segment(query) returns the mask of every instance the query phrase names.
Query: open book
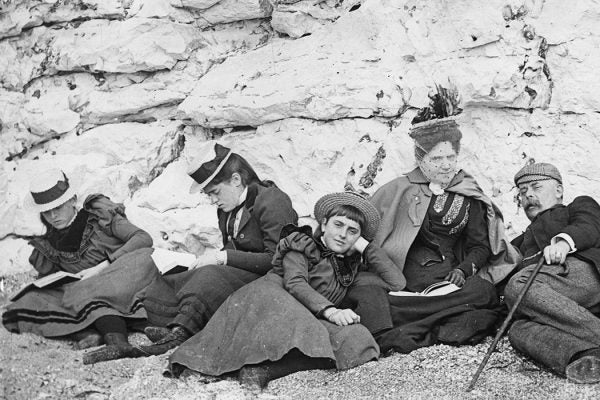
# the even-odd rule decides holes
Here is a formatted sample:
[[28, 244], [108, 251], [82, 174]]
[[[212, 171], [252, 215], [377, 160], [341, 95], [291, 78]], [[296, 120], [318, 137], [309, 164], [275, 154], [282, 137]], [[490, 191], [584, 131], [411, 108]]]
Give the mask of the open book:
[[183, 272], [188, 270], [196, 260], [196, 256], [190, 253], [178, 252], [155, 247], [151, 257], [159, 271], [162, 275]]
[[450, 282], [446, 281], [440, 281], [442, 282], [437, 282], [430, 285], [421, 292], [399, 291], [393, 292], [389, 292], [390, 295], [395, 296], [439, 296], [444, 295], [460, 290], [460, 287]]
[[30, 290], [36, 288], [43, 288], [62, 285], [71, 282], [86, 279], [98, 273], [107, 266], [110, 264], [107, 260], [95, 266], [76, 273], [72, 273], [64, 271], [59, 271], [40, 278], [26, 285], [10, 298], [11, 301], [14, 301]]

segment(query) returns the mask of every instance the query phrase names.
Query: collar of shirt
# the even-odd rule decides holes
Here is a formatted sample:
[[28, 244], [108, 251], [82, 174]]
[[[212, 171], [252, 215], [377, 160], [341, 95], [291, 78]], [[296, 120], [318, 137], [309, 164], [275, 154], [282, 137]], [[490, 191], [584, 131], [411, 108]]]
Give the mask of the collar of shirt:
[[248, 193], [248, 187], [246, 186], [241, 194], [239, 199], [237, 205], [238, 206], [242, 205], [246, 200]]

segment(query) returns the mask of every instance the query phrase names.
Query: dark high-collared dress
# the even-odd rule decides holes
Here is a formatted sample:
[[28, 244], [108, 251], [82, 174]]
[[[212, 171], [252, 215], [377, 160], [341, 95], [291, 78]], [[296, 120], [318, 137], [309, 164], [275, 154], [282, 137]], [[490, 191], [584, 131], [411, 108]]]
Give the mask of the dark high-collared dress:
[[246, 365], [279, 360], [294, 349], [309, 357], [332, 360], [338, 369], [348, 369], [379, 357], [379, 348], [366, 327], [360, 324], [338, 326], [321, 318], [322, 311], [332, 306], [340, 307], [348, 290], [360, 272], [370, 272], [377, 275], [384, 290], [395, 290], [403, 283], [400, 272], [382, 250], [372, 243], [368, 245], [363, 255], [365, 264], [358, 253], [341, 259], [322, 245], [318, 238], [314, 238], [304, 233], [295, 232], [281, 240], [273, 261], [273, 270], [261, 278], [243, 287], [230, 296], [217, 311], [204, 329], [179, 347], [170, 357], [170, 363], [182, 365], [205, 374], [216, 376], [237, 370]]
[[418, 168], [404, 176], [396, 179], [385, 185], [374, 194], [372, 200], [382, 216], [382, 222], [375, 240], [388, 254], [406, 278], [406, 290], [414, 292], [422, 290], [432, 283], [442, 281], [452, 269], [461, 269], [467, 280], [459, 291], [436, 297], [414, 296], [387, 296], [391, 313], [387, 330], [376, 337], [383, 351], [392, 350], [406, 353], [419, 348], [437, 343], [460, 344], [472, 343], [482, 339], [493, 327], [498, 316], [499, 300], [493, 284], [503, 279], [519, 260], [518, 252], [508, 243], [499, 212], [481, 190], [473, 178], [461, 170], [442, 194], [436, 195], [431, 192], [428, 181]]
[[46, 235], [32, 240], [33, 250], [30, 259], [32, 266], [43, 276], [60, 271], [77, 273], [94, 266], [107, 259], [112, 263], [96, 275], [83, 280], [29, 291], [8, 306], [2, 317], [4, 326], [10, 331], [17, 333], [29, 332], [48, 337], [59, 337], [74, 333], [93, 325], [98, 318], [109, 315], [119, 316], [131, 320], [144, 321], [146, 317], [140, 296], [157, 275], [156, 268], [150, 257], [152, 240], [148, 233], [134, 225], [125, 216], [124, 207], [99, 194], [87, 196], [82, 208], [69, 227], [61, 230], [50, 229]]

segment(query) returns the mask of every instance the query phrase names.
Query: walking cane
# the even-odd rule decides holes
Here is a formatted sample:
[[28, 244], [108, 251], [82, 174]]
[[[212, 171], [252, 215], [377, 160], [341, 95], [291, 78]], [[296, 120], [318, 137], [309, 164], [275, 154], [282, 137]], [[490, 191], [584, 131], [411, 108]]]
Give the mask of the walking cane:
[[528, 279], [525, 285], [511, 308], [500, 329], [496, 335], [485, 356], [474, 375], [466, 390], [468, 392], [472, 390], [480, 375], [496, 347], [498, 343], [508, 326], [516, 310], [530, 287], [545, 261], [543, 255], [542, 255]]

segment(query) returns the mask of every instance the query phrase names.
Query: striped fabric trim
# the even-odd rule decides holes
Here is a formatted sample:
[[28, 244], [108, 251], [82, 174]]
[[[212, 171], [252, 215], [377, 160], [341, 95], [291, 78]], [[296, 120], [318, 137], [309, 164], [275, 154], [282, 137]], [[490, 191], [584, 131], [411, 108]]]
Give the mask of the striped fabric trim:
[[[25, 309], [15, 309], [6, 311], [2, 316], [3, 324], [13, 324], [22, 321], [32, 322], [40, 324], [51, 323], [71, 323], [75, 324], [84, 322], [91, 312], [101, 308], [108, 308], [115, 310], [114, 306], [102, 301], [95, 301], [88, 304], [75, 316], [65, 313], [42, 311], [37, 311]], [[136, 300], [133, 305], [129, 313], [132, 314], [138, 311], [144, 307], [141, 300]], [[126, 316], [127, 314], [121, 313]]]

